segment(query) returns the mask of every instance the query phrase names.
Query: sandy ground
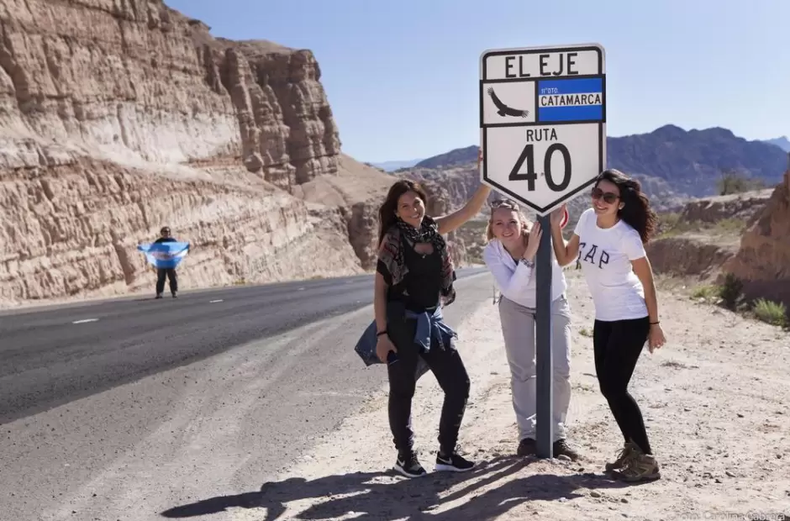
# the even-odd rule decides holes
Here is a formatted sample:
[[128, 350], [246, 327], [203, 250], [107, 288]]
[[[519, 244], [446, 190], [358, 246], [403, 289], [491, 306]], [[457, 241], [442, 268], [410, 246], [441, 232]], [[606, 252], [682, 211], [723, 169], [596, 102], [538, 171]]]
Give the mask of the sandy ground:
[[573, 393], [569, 421], [569, 438], [584, 456], [578, 462], [516, 458], [517, 432], [510, 399], [509, 376], [496, 308], [490, 299], [459, 327], [462, 352], [472, 380], [471, 399], [461, 431], [460, 450], [480, 463], [475, 472], [458, 475], [432, 473], [442, 395], [431, 373], [419, 381], [414, 403], [416, 436], [422, 463], [430, 473], [427, 477], [409, 480], [389, 472], [395, 457], [387, 421], [385, 388], [372, 396], [364, 411], [348, 420], [292, 467], [256, 491], [224, 498], [220, 508], [234, 520], [314, 519], [399, 520], [405, 519], [474, 520], [606, 520], [779, 519], [790, 515], [790, 442], [790, 427], [788, 363], [790, 359], [790, 334], [674, 293], [660, 292], [661, 315], [669, 343], [651, 356], [646, 349], [638, 365], [630, 389], [642, 407], [654, 451], [662, 466], [663, 479], [647, 484], [627, 485], [611, 481], [602, 471], [604, 463], [613, 459], [623, 440], [598, 389], [593, 363], [591, 338], [593, 307], [579, 272], [569, 271], [569, 299], [575, 312], [572, 376]]

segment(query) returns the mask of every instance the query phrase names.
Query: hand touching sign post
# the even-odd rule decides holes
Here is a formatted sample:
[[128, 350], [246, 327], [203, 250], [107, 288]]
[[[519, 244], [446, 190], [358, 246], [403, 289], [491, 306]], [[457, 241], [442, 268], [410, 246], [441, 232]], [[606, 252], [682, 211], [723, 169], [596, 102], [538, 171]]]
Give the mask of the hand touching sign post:
[[[597, 44], [491, 50], [482, 53], [480, 65], [480, 115], [482, 164], [480, 169], [482, 182], [535, 210], [542, 229], [550, 229], [549, 214], [558, 206], [582, 194], [605, 168], [606, 152], [606, 101], [604, 48]], [[537, 348], [537, 451], [539, 457], [552, 457], [553, 430], [551, 420], [552, 402], [551, 301], [551, 234], [543, 234], [536, 260], [537, 292], [536, 342]]]

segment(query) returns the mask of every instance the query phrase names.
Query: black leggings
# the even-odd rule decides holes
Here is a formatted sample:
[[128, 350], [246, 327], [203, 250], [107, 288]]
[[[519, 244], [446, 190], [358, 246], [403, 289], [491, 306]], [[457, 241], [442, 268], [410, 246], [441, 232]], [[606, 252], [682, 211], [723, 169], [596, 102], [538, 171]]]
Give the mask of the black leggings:
[[419, 356], [425, 360], [445, 394], [439, 429], [439, 441], [441, 453], [451, 455], [455, 450], [461, 424], [469, 395], [470, 383], [465, 367], [458, 352], [449, 348], [442, 350], [434, 339], [428, 353], [420, 353], [420, 347], [414, 343], [416, 320], [403, 318], [402, 311], [389, 311], [387, 327], [390, 339], [398, 350], [398, 361], [388, 366], [390, 388], [389, 395], [389, 421], [396, 449], [404, 457], [413, 451], [414, 436], [411, 419], [411, 408], [416, 382], [415, 377]]
[[601, 392], [607, 400], [614, 417], [617, 422], [626, 442], [632, 441], [646, 454], [652, 454], [641, 411], [635, 400], [627, 391], [627, 387], [649, 333], [649, 317], [638, 319], [607, 322], [596, 320], [594, 326], [594, 350], [595, 366]]

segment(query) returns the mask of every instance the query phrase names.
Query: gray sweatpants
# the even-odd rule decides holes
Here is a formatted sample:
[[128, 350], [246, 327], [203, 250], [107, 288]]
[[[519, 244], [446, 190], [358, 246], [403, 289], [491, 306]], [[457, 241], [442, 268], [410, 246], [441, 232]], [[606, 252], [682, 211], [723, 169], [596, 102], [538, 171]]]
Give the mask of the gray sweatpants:
[[[536, 439], [536, 361], [535, 332], [535, 309], [524, 307], [502, 296], [499, 305], [499, 310], [507, 357], [511, 372], [511, 381], [512, 401], [519, 429], [519, 440], [526, 438]], [[566, 438], [565, 422], [571, 396], [570, 373], [571, 340], [570, 323], [570, 308], [565, 296], [560, 296], [552, 304], [553, 417], [554, 441]]]

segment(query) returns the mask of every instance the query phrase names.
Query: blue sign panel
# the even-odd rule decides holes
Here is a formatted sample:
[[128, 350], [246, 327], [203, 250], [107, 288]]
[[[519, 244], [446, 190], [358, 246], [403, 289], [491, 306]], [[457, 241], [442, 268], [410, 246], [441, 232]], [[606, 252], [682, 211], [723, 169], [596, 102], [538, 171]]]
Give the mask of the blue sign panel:
[[538, 101], [538, 119], [539, 123], [562, 122], [569, 122], [602, 121], [604, 97], [602, 78], [582, 78], [578, 79], [563, 79], [538, 81], [537, 97]]

